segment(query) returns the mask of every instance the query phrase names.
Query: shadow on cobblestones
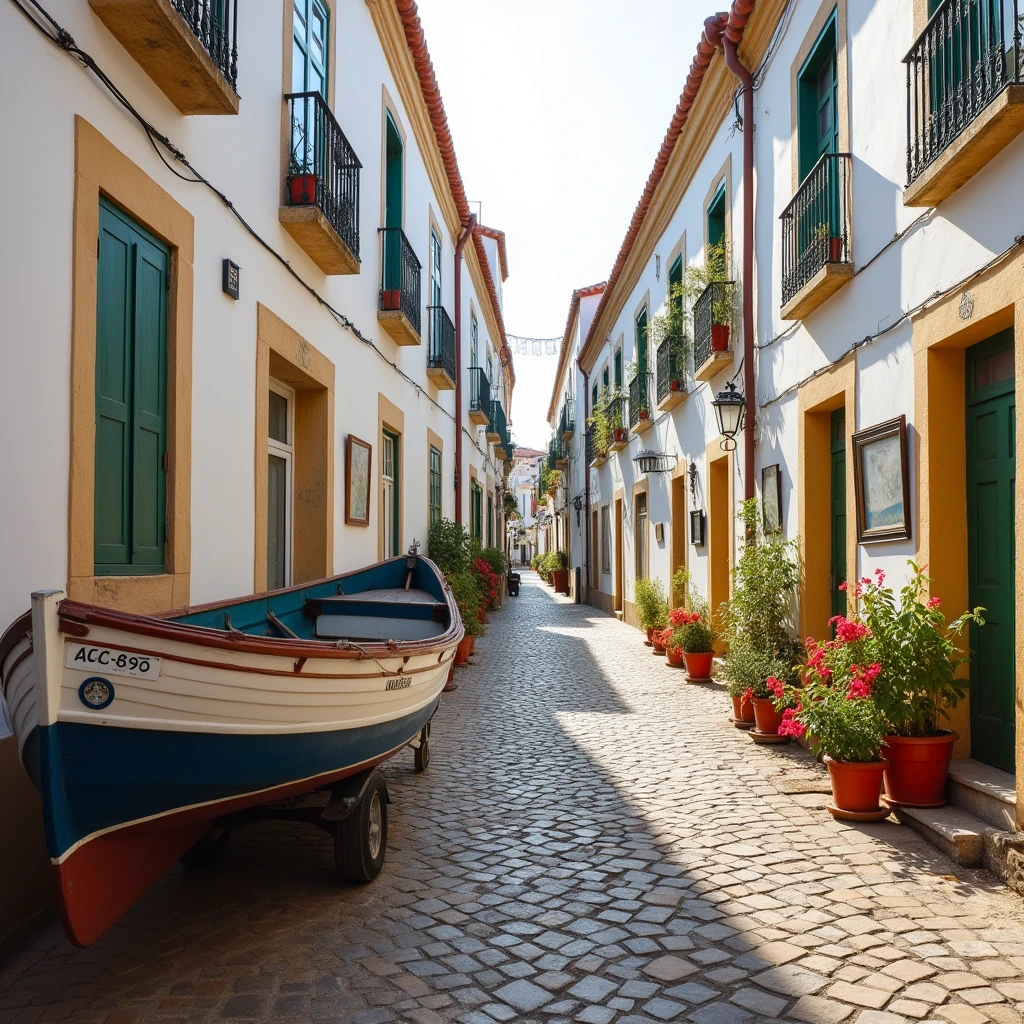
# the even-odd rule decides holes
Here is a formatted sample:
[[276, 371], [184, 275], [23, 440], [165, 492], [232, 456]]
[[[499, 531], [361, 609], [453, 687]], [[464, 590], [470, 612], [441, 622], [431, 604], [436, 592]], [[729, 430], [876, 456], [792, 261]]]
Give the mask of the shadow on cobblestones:
[[697, 1024], [736, 1024], [777, 1019], [878, 1024], [925, 1018], [963, 1024], [1022, 1019], [1024, 937], [1020, 901], [983, 873], [961, 871], [894, 822], [852, 829], [827, 817], [822, 772], [800, 748], [758, 749], [726, 722], [726, 701], [718, 689], [684, 685], [682, 674], [649, 654], [636, 631], [595, 610], [554, 596], [526, 572], [520, 598], [508, 598], [435, 720], [432, 766], [424, 776], [413, 774], [411, 754], [403, 753], [386, 767], [394, 799], [388, 859], [380, 879], [364, 889], [337, 885], [329, 839], [316, 830], [270, 822], [235, 836], [221, 863], [203, 872], [172, 871], [92, 949], [75, 951], [50, 924], [0, 967], [0, 1020], [99, 1022], [267, 1020], [363, 1024], [521, 1021], [596, 1024], [689, 1020]]

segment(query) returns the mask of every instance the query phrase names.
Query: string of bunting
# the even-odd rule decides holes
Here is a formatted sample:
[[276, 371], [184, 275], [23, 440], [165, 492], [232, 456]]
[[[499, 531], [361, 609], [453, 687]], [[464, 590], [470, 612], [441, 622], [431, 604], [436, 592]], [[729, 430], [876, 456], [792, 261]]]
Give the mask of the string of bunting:
[[507, 341], [516, 356], [529, 356], [540, 357], [557, 355], [561, 341], [561, 337], [547, 338], [536, 338], [506, 334]]

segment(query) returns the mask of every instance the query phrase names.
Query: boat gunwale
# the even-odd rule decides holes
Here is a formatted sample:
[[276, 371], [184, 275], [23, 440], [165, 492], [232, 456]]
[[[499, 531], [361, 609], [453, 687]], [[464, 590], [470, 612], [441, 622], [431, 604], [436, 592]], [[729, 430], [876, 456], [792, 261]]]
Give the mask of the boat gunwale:
[[426, 556], [416, 555], [438, 577], [449, 612], [450, 625], [442, 635], [424, 640], [406, 641], [367, 641], [295, 639], [288, 637], [259, 637], [239, 631], [231, 632], [210, 627], [168, 621], [174, 618], [230, 607], [349, 578], [386, 563], [406, 559], [401, 556], [345, 573], [284, 588], [151, 614], [134, 613], [105, 608], [65, 598], [58, 605], [61, 632], [75, 637], [74, 630], [65, 628], [65, 622], [101, 626], [160, 639], [232, 651], [289, 658], [316, 658], [351, 660], [365, 660], [377, 656], [442, 654], [462, 639], [464, 631], [451, 588], [436, 565]]

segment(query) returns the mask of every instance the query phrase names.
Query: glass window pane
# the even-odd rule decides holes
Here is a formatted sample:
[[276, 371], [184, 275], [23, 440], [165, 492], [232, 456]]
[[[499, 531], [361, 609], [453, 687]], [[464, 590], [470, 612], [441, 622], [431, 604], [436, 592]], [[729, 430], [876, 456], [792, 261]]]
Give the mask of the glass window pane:
[[276, 589], [286, 586], [287, 496], [287, 464], [285, 459], [271, 454], [268, 458], [268, 517], [267, 536], [268, 540], [267, 559], [267, 589]]
[[268, 437], [283, 444], [290, 444], [288, 433], [288, 398], [272, 390], [269, 392], [268, 413]]
[[974, 376], [974, 387], [977, 390], [1015, 379], [1015, 350], [1011, 347], [979, 360], [975, 365]]
[[292, 92], [302, 92], [306, 91], [306, 60], [305, 53], [298, 39], [293, 39], [292, 70]]

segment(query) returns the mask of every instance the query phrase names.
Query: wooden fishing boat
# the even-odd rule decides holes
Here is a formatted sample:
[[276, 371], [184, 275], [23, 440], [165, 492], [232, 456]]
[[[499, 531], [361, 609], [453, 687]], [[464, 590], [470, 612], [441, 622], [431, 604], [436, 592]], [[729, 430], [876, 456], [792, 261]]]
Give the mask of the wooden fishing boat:
[[436, 565], [414, 552], [355, 572], [287, 589], [155, 615], [138, 615], [75, 602], [57, 590], [32, 594], [32, 608], [0, 636], [0, 677], [24, 766], [42, 795], [47, 840], [67, 935], [80, 946], [92, 943], [179, 857], [196, 862], [216, 856], [230, 828], [256, 807], [330, 789], [330, 802], [309, 819], [334, 833], [338, 869], [348, 878], [368, 881], [381, 869], [386, 843], [386, 786], [375, 766], [410, 744], [420, 771], [429, 759], [429, 725], [463, 630], [454, 599]]

